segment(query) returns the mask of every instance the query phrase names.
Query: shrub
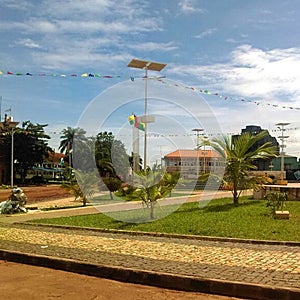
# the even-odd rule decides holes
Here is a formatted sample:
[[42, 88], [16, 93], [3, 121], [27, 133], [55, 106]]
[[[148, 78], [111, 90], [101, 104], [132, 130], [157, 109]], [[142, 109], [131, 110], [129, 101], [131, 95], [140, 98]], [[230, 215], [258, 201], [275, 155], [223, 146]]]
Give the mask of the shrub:
[[275, 212], [279, 210], [281, 210], [282, 211], [285, 205], [285, 201], [289, 200], [288, 199], [287, 193], [283, 192], [274, 191], [272, 192], [268, 192], [265, 196], [266, 201], [267, 199], [267, 207], [269, 207], [273, 216], [275, 216]]

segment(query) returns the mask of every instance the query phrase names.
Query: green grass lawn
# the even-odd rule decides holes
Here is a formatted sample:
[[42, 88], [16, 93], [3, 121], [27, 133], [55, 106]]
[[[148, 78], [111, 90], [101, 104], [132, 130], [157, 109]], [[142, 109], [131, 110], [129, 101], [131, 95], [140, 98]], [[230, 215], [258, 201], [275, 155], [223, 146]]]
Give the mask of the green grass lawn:
[[179, 208], [172, 206], [157, 208], [155, 210], [155, 215], [159, 220], [144, 223], [149, 220], [149, 209], [144, 209], [126, 212], [114, 212], [109, 215], [99, 214], [51, 219], [35, 220], [34, 222], [42, 223], [90, 227], [139, 231], [170, 233], [209, 236], [240, 238], [250, 239], [271, 240], [300, 241], [300, 201], [287, 201], [285, 209], [290, 211], [290, 219], [286, 220], [279, 220], [272, 217], [269, 210], [266, 206], [266, 201], [260, 200], [253, 200], [246, 197], [241, 197], [239, 206], [233, 206], [231, 198], [216, 199], [211, 201], [205, 206], [200, 208], [198, 203], [189, 203], [181, 205]]

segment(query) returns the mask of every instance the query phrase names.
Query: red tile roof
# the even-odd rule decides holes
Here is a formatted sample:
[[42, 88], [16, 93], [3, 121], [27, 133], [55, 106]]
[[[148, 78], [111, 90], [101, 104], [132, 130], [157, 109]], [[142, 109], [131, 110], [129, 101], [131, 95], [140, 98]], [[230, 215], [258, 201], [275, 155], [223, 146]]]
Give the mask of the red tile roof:
[[175, 151], [170, 153], [164, 156], [166, 158], [193, 158], [197, 157], [197, 151], [198, 153], [198, 157], [203, 157], [210, 158], [221, 157], [220, 154], [213, 150], [177, 150]]
[[48, 162], [59, 163], [62, 157], [63, 158], [65, 157], [65, 154], [62, 153], [50, 152], [49, 151], [49, 155], [48, 158], [44, 159]]

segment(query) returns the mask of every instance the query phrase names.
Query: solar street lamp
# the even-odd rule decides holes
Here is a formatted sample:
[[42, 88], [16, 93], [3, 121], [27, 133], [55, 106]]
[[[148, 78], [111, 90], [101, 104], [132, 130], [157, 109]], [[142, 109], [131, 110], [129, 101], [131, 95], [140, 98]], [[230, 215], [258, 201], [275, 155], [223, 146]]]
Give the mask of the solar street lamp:
[[128, 67], [133, 68], [144, 69], [145, 71], [145, 95], [144, 116], [140, 117], [141, 122], [145, 123], [144, 140], [144, 170], [146, 170], [147, 164], [147, 124], [155, 121], [153, 116], [148, 116], [148, 70], [155, 71], [161, 71], [166, 65], [166, 64], [155, 62], [147, 61], [136, 59], [132, 59], [128, 65]]

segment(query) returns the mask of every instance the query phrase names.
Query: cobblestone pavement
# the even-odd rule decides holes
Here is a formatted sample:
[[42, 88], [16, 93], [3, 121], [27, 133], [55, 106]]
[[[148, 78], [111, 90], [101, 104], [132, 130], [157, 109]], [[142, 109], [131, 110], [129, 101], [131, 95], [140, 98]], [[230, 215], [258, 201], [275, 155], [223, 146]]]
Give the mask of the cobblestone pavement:
[[255, 284], [260, 284], [276, 287], [295, 288], [300, 289], [300, 246], [275, 245], [271, 244], [241, 243], [216, 240], [217, 241], [196, 239], [161, 237], [146, 235], [137, 235], [118, 233], [110, 233], [92, 230], [59, 228], [53, 227], [18, 224], [2, 224], [0, 226], [0, 249], [42, 255], [73, 259], [84, 262], [143, 270], [168, 273], [180, 275], [188, 275], [211, 279], [217, 279]]

